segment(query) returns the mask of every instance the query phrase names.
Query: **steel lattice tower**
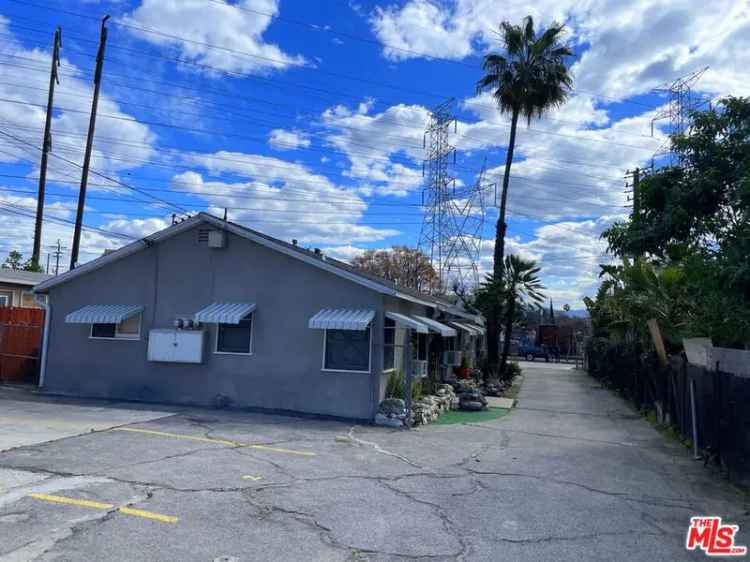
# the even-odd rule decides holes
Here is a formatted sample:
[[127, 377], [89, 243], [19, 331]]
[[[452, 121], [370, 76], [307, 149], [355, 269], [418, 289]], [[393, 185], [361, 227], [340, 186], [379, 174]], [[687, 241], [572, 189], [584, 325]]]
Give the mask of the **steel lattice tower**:
[[[668, 104], [652, 120], [652, 137], [654, 122], [661, 120], [668, 119], [670, 123], [669, 131], [671, 135], [683, 135], [691, 124], [691, 112], [697, 109], [707, 101], [702, 98], [695, 96], [690, 87], [706, 72], [708, 66], [700, 70], [676, 79], [672, 82], [654, 90], [655, 93], [667, 94]], [[662, 146], [657, 152], [652, 160], [664, 155], [669, 158], [670, 163], [681, 162], [682, 156], [671, 151], [671, 144], [669, 140], [666, 145]]]
[[484, 167], [476, 184], [468, 187], [456, 187], [456, 178], [450, 174], [450, 160], [455, 158], [455, 148], [449, 142], [450, 127], [456, 127], [456, 120], [452, 112], [454, 100], [450, 99], [436, 107], [433, 111], [425, 133], [426, 158], [423, 164], [424, 185], [422, 195], [424, 212], [418, 247], [430, 260], [440, 279], [442, 290], [456, 286], [476, 285], [479, 281], [478, 264], [485, 214], [484, 191]]

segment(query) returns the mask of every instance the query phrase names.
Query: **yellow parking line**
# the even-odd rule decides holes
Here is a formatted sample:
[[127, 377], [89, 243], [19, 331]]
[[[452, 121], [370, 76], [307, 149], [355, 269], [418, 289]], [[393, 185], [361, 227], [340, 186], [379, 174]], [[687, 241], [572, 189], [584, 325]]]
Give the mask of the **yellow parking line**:
[[229, 440], [219, 439], [190, 435], [127, 427], [114, 427], [108, 431], [121, 431], [139, 433], [157, 436], [168, 437], [186, 440], [201, 442], [218, 444], [238, 448], [248, 448], [301, 456], [316, 456], [316, 453], [307, 451], [301, 451], [282, 448], [255, 444], [248, 444]]
[[[116, 507], [112, 504], [93, 501], [39, 493], [33, 493], [29, 496], [36, 499], [54, 503], [70, 505], [102, 510], [111, 510]], [[135, 516], [167, 523], [174, 523], [178, 521], [177, 517], [126, 507], [121, 507], [116, 510], [127, 515]]]
[[316, 456], [316, 453], [313, 452], [293, 450], [268, 446], [248, 444], [244, 445], [240, 444], [239, 447], [256, 449], [289, 454], [295, 455], [306, 456]]
[[77, 499], [60, 496], [37, 493], [33, 493], [29, 495], [33, 498], [49, 502], [72, 505], [96, 509], [107, 510], [113, 509], [115, 506], [112, 504], [103, 503], [94, 501]]
[[142, 510], [127, 507], [123, 507], [118, 510], [125, 514], [136, 516], [159, 521], [167, 523], [174, 523], [178, 521], [177, 517], [160, 514]]
[[174, 433], [143, 429], [126, 427], [116, 427], [109, 430], [112, 431], [117, 431], [132, 432], [158, 436], [175, 438], [194, 441], [220, 444], [232, 447], [237, 447], [242, 446], [242, 444], [234, 441], [197, 436], [180, 434]]

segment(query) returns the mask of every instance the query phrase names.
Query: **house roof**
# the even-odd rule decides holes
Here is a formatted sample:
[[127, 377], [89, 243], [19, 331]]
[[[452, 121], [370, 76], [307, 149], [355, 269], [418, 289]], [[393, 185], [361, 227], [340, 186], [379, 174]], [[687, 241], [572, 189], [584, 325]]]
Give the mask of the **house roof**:
[[194, 227], [200, 223], [207, 223], [217, 228], [222, 229], [314, 266], [345, 278], [383, 294], [439, 309], [452, 314], [477, 320], [478, 316], [467, 312], [445, 299], [425, 294], [395, 284], [383, 278], [360, 271], [349, 264], [284, 241], [238, 224], [220, 219], [204, 212], [200, 212], [192, 217], [100, 257], [69, 271], [40, 283], [35, 289], [36, 292], [45, 292], [54, 287], [144, 249], [157, 242], [169, 238]]
[[44, 273], [20, 270], [14, 270], [7, 268], [0, 268], [0, 283], [4, 283], [20, 285], [32, 287], [53, 276]]

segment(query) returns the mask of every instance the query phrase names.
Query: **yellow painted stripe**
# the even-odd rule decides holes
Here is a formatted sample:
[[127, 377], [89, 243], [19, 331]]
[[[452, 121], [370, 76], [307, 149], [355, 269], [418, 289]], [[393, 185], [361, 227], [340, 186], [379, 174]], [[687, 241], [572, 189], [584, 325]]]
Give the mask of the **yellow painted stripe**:
[[31, 493], [30, 497], [37, 499], [54, 503], [64, 504], [103, 510], [109, 510], [114, 508], [114, 505], [100, 502], [70, 498], [62, 496], [51, 495], [39, 493]]
[[121, 431], [139, 433], [150, 435], [175, 438], [180, 439], [201, 442], [223, 445], [238, 448], [248, 448], [301, 456], [316, 456], [315, 452], [293, 450], [289, 449], [255, 444], [249, 444], [228, 440], [211, 438], [199, 436], [174, 433], [128, 427], [115, 427], [109, 431]]
[[[93, 501], [39, 493], [31, 493], [30, 497], [48, 502], [104, 510], [110, 510], [116, 507], [112, 504]], [[178, 521], [177, 517], [126, 507], [122, 507], [117, 510], [123, 514], [155, 520], [167, 523], [174, 523]]]
[[248, 444], [246, 445], [238, 444], [239, 447], [256, 449], [260, 450], [264, 450], [281, 453], [303, 456], [316, 456], [316, 453], [307, 451], [301, 451], [275, 447], [269, 446]]
[[261, 476], [247, 475], [243, 475], [241, 478], [244, 480], [257, 481], [261, 480], [264, 478]]
[[243, 444], [228, 440], [217, 439], [199, 436], [181, 434], [136, 428], [126, 427], [116, 427], [109, 430], [112, 431], [118, 431], [139, 433], [157, 436], [177, 438], [179, 439], [210, 443], [219, 444], [234, 447], [242, 446]]
[[159, 521], [167, 523], [174, 523], [178, 521], [177, 517], [131, 508], [127, 507], [121, 507], [118, 511], [125, 514]]

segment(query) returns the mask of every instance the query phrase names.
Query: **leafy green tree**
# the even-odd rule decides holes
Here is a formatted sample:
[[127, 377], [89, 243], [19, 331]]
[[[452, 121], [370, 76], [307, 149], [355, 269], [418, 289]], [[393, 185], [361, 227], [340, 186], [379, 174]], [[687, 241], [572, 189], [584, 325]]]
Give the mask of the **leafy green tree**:
[[687, 288], [687, 279], [684, 267], [679, 265], [659, 266], [640, 258], [632, 261], [623, 257], [623, 264], [616, 266], [611, 265], [601, 266], [601, 275], [604, 279], [595, 299], [585, 297], [584, 301], [591, 317], [595, 335], [629, 343], [638, 341], [645, 346], [649, 346], [650, 338], [646, 322], [652, 318], [658, 321], [666, 341], [674, 347], [678, 346], [691, 312]]
[[9, 251], [9, 253], [5, 261], [2, 265], [2, 268], [6, 269], [41, 272], [44, 270], [37, 264], [36, 264], [31, 260], [24, 261], [21, 253], [15, 250]]
[[693, 113], [691, 127], [687, 134], [672, 137], [672, 148], [680, 157], [679, 165], [661, 168], [641, 181], [638, 189], [639, 211], [631, 215], [628, 221], [615, 224], [603, 234], [612, 252], [620, 256], [641, 256], [660, 267], [675, 266], [682, 271], [684, 289], [688, 297], [684, 305], [681, 329], [684, 335], [710, 336], [717, 345], [742, 348], [750, 344], [750, 213], [750, 98], [727, 97], [709, 110]]
[[[505, 54], [490, 54], [484, 57], [483, 68], [486, 74], [477, 82], [477, 92], [491, 90], [500, 112], [511, 114], [511, 123], [502, 188], [499, 214], [496, 226], [493, 275], [497, 279], [501, 278], [504, 261], [504, 244], [507, 227], [506, 212], [511, 169], [516, 140], [517, 123], [520, 117], [524, 117], [529, 125], [534, 117], [539, 118], [546, 112], [564, 103], [572, 87], [572, 78], [568, 69], [568, 62], [574, 53], [561, 42], [564, 32], [564, 25], [554, 24], [542, 32], [535, 30], [532, 16], [527, 16], [519, 26], [505, 21], [500, 24], [500, 34]], [[498, 354], [497, 343], [499, 317], [488, 317], [488, 358], [491, 365], [497, 363]]]
[[19, 252], [15, 250], [9, 251], [9, 253], [2, 267], [7, 269], [16, 270], [23, 270], [23, 255]]
[[477, 305], [488, 313], [495, 313], [502, 317], [504, 328], [503, 347], [498, 372], [502, 377], [506, 372], [513, 325], [523, 317], [524, 307], [531, 305], [540, 306], [545, 298], [543, 293], [544, 288], [538, 276], [540, 268], [536, 266], [535, 262], [526, 260], [515, 255], [509, 255], [504, 259], [503, 276], [499, 279], [489, 273], [477, 294]]

